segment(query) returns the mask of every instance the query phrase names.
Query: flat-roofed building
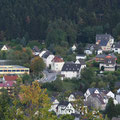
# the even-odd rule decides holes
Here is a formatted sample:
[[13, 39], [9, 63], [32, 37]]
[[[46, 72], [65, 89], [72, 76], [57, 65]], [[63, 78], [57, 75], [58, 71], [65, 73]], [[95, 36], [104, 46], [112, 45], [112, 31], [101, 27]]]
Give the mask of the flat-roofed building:
[[0, 75], [4, 75], [13, 74], [19, 74], [17, 75], [25, 74], [25, 73], [29, 74], [29, 68], [23, 67], [24, 66], [14, 65], [0, 65]]

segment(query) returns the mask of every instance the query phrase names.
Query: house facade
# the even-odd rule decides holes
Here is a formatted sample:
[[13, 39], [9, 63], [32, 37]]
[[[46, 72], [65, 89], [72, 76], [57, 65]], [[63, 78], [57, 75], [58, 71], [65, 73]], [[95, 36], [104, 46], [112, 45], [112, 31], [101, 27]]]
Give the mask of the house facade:
[[94, 48], [94, 44], [87, 44], [87, 46], [85, 48], [84, 52], [86, 55], [90, 55], [93, 54]]
[[66, 101], [63, 101], [58, 104], [56, 114], [59, 115], [64, 115], [69, 114], [72, 115], [70, 114], [75, 113], [75, 109], [74, 109], [72, 104], [71, 103]]
[[51, 66], [51, 70], [58, 72], [61, 71], [64, 64], [64, 60], [60, 57], [59, 56], [55, 56], [52, 61]]
[[67, 78], [71, 78], [69, 79], [75, 78], [79, 78], [80, 76], [81, 69], [81, 65], [80, 64], [76, 64], [73, 62], [68, 62], [64, 64], [62, 68], [61, 75], [62, 75], [62, 79]]
[[84, 60], [82, 59], [77, 59], [75, 63], [76, 64], [80, 64], [81, 65], [81, 69], [82, 69], [86, 68], [86, 64]]
[[6, 45], [4, 45], [1, 49], [1, 51], [6, 51], [10, 48]]
[[100, 63], [99, 67], [101, 70], [108, 71], [115, 71], [116, 67], [116, 59], [114, 58], [110, 55], [109, 55], [105, 57], [104, 62], [105, 63]]
[[52, 102], [51, 109], [48, 111], [52, 111], [56, 112], [58, 104], [59, 104], [59, 102], [55, 97], [51, 97], [51, 104]]
[[96, 37], [96, 45], [98, 45], [102, 47], [100, 48], [104, 51], [111, 51], [112, 50], [112, 46], [114, 42], [114, 38], [109, 34], [97, 34]]
[[116, 43], [113, 45], [113, 46], [112, 50], [116, 53], [120, 54], [120, 41]]
[[50, 67], [52, 63], [53, 58], [56, 57], [50, 52], [51, 51], [46, 50], [42, 51], [39, 55], [43, 60], [46, 65], [46, 67]]
[[87, 102], [90, 106], [91, 107], [95, 108], [96, 109], [105, 110], [106, 106], [105, 102], [104, 101], [104, 100], [100, 94], [91, 94], [89, 97], [88, 95]]
[[77, 55], [76, 58], [76, 60], [81, 59], [85, 60], [87, 58], [86, 55]]
[[68, 100], [70, 102], [72, 102], [78, 99], [83, 98], [84, 95], [83, 94], [81, 91], [76, 91], [78, 92], [74, 92], [69, 95]]
[[99, 88], [88, 88], [84, 95], [86, 102], [87, 100], [87, 99], [90, 95], [95, 94], [99, 94], [100, 92]]

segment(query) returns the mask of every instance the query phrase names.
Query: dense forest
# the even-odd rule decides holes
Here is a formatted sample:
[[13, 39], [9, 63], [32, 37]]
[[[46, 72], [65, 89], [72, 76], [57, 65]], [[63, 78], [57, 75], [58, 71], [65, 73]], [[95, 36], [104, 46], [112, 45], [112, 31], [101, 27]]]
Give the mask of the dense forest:
[[120, 1], [118, 0], [0, 0], [0, 38], [1, 41], [12, 40], [18, 43], [21, 43], [20, 39], [24, 37], [26, 39], [22, 39], [22, 43], [26, 44], [31, 40], [37, 40], [41, 42], [45, 41], [49, 46], [51, 42], [54, 42], [54, 44], [59, 44], [59, 45], [64, 42], [68, 43], [71, 45], [74, 43], [87, 42], [91, 43], [95, 41], [95, 37], [96, 33], [108, 33], [112, 34], [118, 41], [120, 38]]

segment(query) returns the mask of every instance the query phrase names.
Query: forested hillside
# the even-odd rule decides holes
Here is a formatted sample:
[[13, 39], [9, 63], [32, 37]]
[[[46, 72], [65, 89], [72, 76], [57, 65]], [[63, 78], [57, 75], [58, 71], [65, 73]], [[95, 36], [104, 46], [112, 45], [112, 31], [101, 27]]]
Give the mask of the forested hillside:
[[113, 35], [116, 39], [116, 40], [120, 40], [120, 1], [118, 0], [0, 0], [0, 39], [1, 41], [8, 40], [12, 40], [13, 38], [17, 41], [18, 41], [17, 37], [21, 38], [25, 37], [24, 42], [25, 43], [26, 43], [31, 40], [39, 40], [41, 43], [44, 39], [48, 46], [51, 42], [54, 42], [54, 44], [60, 44], [63, 42], [67, 42], [70, 44], [82, 42], [88, 42], [90, 43], [95, 41], [94, 37], [95, 37], [96, 33], [109, 33]]

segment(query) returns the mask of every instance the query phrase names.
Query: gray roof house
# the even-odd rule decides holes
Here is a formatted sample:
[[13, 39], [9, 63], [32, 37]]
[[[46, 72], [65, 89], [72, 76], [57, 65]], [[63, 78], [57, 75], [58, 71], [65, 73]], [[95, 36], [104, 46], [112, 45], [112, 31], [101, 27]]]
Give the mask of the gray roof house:
[[105, 51], [111, 51], [112, 49], [111, 48], [114, 42], [114, 38], [109, 34], [97, 34], [96, 37], [96, 44], [100, 46], [101, 46], [102, 50]]
[[[80, 76], [81, 68], [81, 64], [77, 64], [73, 62], [66, 62], [63, 66], [61, 71], [61, 75], [65, 78], [71, 78], [69, 79], [76, 77], [74, 78], [79, 78]], [[63, 79], [63, 78], [62, 77], [62, 79]]]
[[65, 114], [63, 115], [75, 113], [75, 109], [74, 109], [72, 104], [70, 102], [66, 101], [61, 101], [58, 105], [56, 109], [57, 109], [56, 112], [57, 115], [60, 115]]
[[77, 92], [73, 92], [69, 95], [68, 99], [69, 103], [71, 101], [75, 101], [75, 100], [80, 98], [84, 98], [84, 96], [82, 92], [80, 91], [75, 91]]

